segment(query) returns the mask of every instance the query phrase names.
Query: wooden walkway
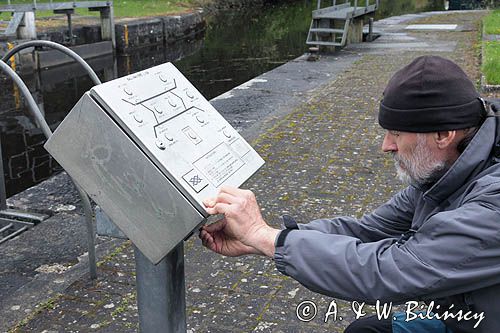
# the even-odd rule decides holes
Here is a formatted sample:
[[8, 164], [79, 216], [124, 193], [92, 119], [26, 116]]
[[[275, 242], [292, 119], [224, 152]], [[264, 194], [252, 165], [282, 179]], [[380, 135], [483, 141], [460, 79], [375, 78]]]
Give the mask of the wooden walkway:
[[28, 12], [40, 10], [45, 11], [67, 10], [69, 9], [86, 8], [99, 10], [100, 8], [104, 8], [112, 6], [113, 2], [111, 1], [83, 1], [61, 2], [38, 3], [35, 1], [30, 4], [11, 4], [0, 6], [0, 12]]
[[103, 40], [111, 40], [114, 48], [115, 46], [114, 19], [113, 10], [113, 1], [85, 1], [57, 2], [39, 3], [35, 0], [31, 3], [27, 4], [10, 4], [0, 6], [0, 12], [8, 12], [12, 13], [11, 20], [3, 27], [0, 26], [0, 38], [9, 40], [18, 38], [21, 39], [36, 39], [35, 15], [34, 14], [35, 11], [52, 11], [56, 14], [66, 14], [68, 22], [68, 40], [71, 45], [73, 41], [71, 14], [74, 14], [74, 9], [86, 8], [90, 11], [99, 11], [101, 20], [101, 33]]
[[342, 47], [346, 44], [348, 32], [353, 21], [366, 15], [374, 13], [378, 6], [378, 0], [375, 0], [375, 3], [370, 4], [370, 0], [366, 0], [365, 6], [358, 6], [357, 0], [355, 0], [353, 5], [349, 2], [337, 5], [334, 1], [332, 6], [321, 8], [321, 0], [318, 0], [318, 9], [312, 12], [312, 19], [306, 43], [310, 45], [338, 46]]

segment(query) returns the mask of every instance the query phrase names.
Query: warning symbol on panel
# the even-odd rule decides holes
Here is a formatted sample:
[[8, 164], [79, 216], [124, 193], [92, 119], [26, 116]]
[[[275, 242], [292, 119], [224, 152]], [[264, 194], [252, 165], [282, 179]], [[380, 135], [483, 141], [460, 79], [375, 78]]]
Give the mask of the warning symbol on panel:
[[200, 183], [201, 183], [202, 179], [197, 175], [193, 176], [189, 181], [192, 185], [194, 187]]
[[193, 169], [186, 173], [183, 177], [183, 179], [198, 193], [202, 190], [207, 186], [208, 186], [208, 182], [204, 178], [200, 177], [200, 173], [197, 170]]

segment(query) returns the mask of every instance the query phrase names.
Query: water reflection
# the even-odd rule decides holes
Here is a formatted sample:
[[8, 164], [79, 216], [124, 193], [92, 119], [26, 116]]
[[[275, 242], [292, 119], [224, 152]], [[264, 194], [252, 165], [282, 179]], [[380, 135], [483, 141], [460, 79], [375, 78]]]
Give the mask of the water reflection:
[[[227, 11], [208, 17], [207, 29], [204, 35], [198, 35], [174, 44], [155, 46], [139, 49], [115, 58], [110, 56], [88, 61], [102, 80], [106, 81], [169, 61], [173, 62], [208, 99], [212, 98], [248, 80], [304, 53], [307, 49], [305, 42], [312, 11], [316, 6], [315, 2], [301, 0], [277, 4], [268, 4], [261, 8], [247, 8], [237, 11]], [[22, 98], [10, 80], [0, 75], [0, 123], [2, 151], [7, 194], [9, 196], [37, 183], [61, 169], [42, 147], [45, 140], [40, 130], [36, 128], [27, 110], [23, 107]], [[82, 68], [75, 64], [23, 75], [24, 79], [44, 113], [50, 127], [54, 130], [85, 91], [91, 88], [92, 83]], [[382, 0], [376, 18], [428, 10], [442, 9], [443, 1], [407, 0]]]

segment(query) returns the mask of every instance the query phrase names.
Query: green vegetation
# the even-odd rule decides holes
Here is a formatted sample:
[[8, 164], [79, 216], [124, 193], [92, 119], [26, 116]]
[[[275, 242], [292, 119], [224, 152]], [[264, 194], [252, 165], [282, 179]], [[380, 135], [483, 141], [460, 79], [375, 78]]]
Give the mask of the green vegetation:
[[[115, 18], [132, 17], [143, 17], [160, 15], [184, 12], [196, 7], [201, 6], [201, 1], [197, 0], [184, 0], [180, 1], [176, 0], [113, 0]], [[86, 9], [77, 9], [75, 14], [87, 16], [98, 16], [100, 12], [91, 12]], [[36, 11], [36, 17], [47, 17], [56, 16], [51, 11]], [[33, 0], [11, 0], [11, 4], [32, 4]], [[9, 19], [11, 13], [1, 13], [0, 19], [4, 20]], [[50, 0], [37, 0], [37, 3], [48, 3]], [[67, 2], [70, 0], [53, 0], [53, 2]], [[2, 5], [6, 5], [7, 1], [4, 0], [0, 2]]]
[[[483, 58], [482, 71], [486, 79], [486, 83], [493, 85], [500, 85], [500, 41], [483, 41]], [[500, 10], [495, 10], [488, 15], [483, 19], [484, 31], [485, 34], [500, 34]]]
[[48, 299], [47, 301], [43, 302], [36, 306], [36, 309], [33, 311], [26, 317], [9, 330], [9, 333], [12, 333], [25, 332], [24, 327], [25, 326], [34, 318], [43, 311], [46, 310], [53, 310], [55, 307], [56, 302], [60, 299], [62, 295], [60, 294], [56, 294], [56, 295]]
[[482, 70], [486, 78], [487, 84], [500, 85], [500, 41], [490, 41], [485, 43], [483, 50], [484, 54]]
[[484, 31], [485, 34], [500, 34], [500, 9], [497, 9], [488, 15], [483, 19]]
[[138, 17], [151, 16], [179, 12], [185, 12], [185, 11], [198, 6], [194, 0], [185, 0], [182, 2], [174, 0], [150, 0], [146, 1], [142, 0], [114, 0], [114, 13], [116, 17]]

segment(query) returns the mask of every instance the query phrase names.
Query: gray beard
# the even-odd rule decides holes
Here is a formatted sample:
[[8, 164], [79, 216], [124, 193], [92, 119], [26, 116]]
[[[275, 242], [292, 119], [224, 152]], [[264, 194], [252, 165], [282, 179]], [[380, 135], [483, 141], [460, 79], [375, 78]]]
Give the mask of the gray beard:
[[428, 152], [424, 136], [418, 135], [417, 138], [417, 143], [409, 157], [404, 157], [393, 152], [393, 154], [398, 178], [406, 185], [414, 185], [421, 186], [435, 183], [446, 173], [450, 166], [449, 164], [444, 161], [437, 160]]
[[425, 176], [418, 176], [420, 177], [411, 176], [409, 173], [402, 169], [397, 160], [395, 160], [395, 165], [398, 179], [405, 185], [413, 185], [422, 186], [436, 183], [449, 169], [444, 163], [439, 165], [435, 165], [431, 170], [427, 170]]

